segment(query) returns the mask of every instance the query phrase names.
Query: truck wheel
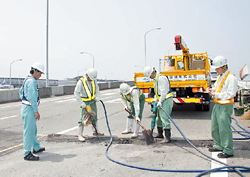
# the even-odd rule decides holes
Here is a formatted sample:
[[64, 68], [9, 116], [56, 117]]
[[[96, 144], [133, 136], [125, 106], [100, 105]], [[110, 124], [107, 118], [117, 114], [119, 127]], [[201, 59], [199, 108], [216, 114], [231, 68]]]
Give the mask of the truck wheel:
[[202, 109], [202, 105], [200, 104], [195, 104], [195, 108], [197, 111], [201, 111]]
[[203, 105], [203, 110], [205, 111], [209, 111], [210, 109], [210, 104], [206, 105]]
[[236, 94], [236, 96], [234, 98], [234, 102], [238, 102], [239, 95], [237, 91]]

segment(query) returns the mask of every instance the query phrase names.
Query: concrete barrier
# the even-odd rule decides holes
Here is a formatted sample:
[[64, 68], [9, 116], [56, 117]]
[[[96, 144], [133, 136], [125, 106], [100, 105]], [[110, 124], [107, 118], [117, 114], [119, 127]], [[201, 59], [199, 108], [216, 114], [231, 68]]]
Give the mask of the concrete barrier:
[[65, 95], [69, 94], [73, 94], [74, 93], [75, 85], [73, 86], [63, 86], [63, 94], [67, 94]]
[[0, 103], [3, 103], [13, 101], [18, 101], [20, 100], [19, 93], [19, 89], [7, 89], [9, 90], [5, 89], [0, 89]]
[[[115, 88], [119, 88], [120, 84], [124, 82], [108, 82], [109, 83], [102, 83], [98, 84], [99, 88], [99, 90], [102, 90]], [[126, 83], [129, 85], [134, 85], [134, 81], [127, 81], [129, 82], [125, 82]]]
[[103, 90], [108, 89], [108, 83], [100, 83], [99, 85], [98, 83], [99, 89], [99, 90]]
[[[54, 96], [64, 95], [68, 94], [72, 94], [74, 93], [75, 85], [71, 85], [73, 86], [61, 86], [45, 87], [39, 88], [39, 96], [42, 98]], [[15, 101], [21, 101], [20, 97], [19, 96], [19, 89], [0, 89], [0, 103], [3, 103]], [[98, 84], [99, 88], [99, 90], [111, 89], [115, 88], [119, 88], [120, 84], [124, 82], [110, 82], [108, 83], [100, 83]], [[126, 83], [131, 86], [134, 85], [134, 81], [128, 81], [124, 83]]]
[[56, 96], [63, 95], [64, 94], [64, 90], [63, 86], [56, 86], [52, 87], [52, 96]]
[[41, 87], [43, 88], [39, 88], [39, 94], [40, 98], [50, 97], [52, 94], [52, 87]]

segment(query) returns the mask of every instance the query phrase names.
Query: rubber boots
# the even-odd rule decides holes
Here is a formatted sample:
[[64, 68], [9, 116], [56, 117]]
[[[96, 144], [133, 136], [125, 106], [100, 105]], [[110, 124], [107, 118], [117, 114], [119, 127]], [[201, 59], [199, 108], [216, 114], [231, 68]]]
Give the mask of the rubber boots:
[[164, 138], [163, 134], [163, 130], [162, 127], [157, 127], [158, 134], [156, 134], [158, 135], [153, 138]]
[[82, 142], [85, 142], [85, 138], [83, 136], [83, 130], [84, 128], [82, 124], [78, 124], [78, 140]]
[[[93, 135], [97, 136], [97, 135], [103, 136], [104, 135], [104, 133], [100, 133], [98, 129], [98, 120], [97, 121], [95, 121], [96, 130], [95, 129], [94, 126], [92, 126], [92, 130], [93, 130]], [[96, 131], [98, 131], [96, 132]]]
[[126, 128], [122, 133], [122, 134], [126, 134], [133, 133], [132, 131], [132, 127], [134, 119], [131, 119], [127, 118], [127, 123]]
[[132, 136], [131, 137], [131, 138], [135, 138], [138, 137], [138, 133], [140, 128], [140, 125], [137, 123], [136, 122], [134, 132]]
[[164, 139], [160, 142], [161, 144], [166, 143], [170, 143], [171, 141], [170, 136], [171, 138], [171, 133], [170, 129], [164, 129], [164, 135], [165, 135]]

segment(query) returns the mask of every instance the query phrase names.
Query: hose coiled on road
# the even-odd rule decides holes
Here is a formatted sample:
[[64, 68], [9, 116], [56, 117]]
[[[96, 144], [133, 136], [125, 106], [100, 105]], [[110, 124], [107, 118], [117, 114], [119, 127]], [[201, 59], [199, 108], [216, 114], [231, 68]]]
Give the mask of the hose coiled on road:
[[[160, 107], [168, 117], [170, 120], [174, 125], [186, 141], [196, 150], [201, 154], [209, 159], [217, 162], [226, 166], [218, 168], [209, 170], [205, 170], [200, 174], [196, 176], [198, 177], [203, 176], [203, 175], [208, 173], [215, 172], [215, 171], [218, 172], [225, 171], [230, 172], [234, 171], [238, 173], [241, 176], [245, 176], [240, 172], [243, 171], [250, 171], [250, 167], [240, 166], [231, 166], [218, 160], [211, 157], [207, 155], [202, 152], [190, 142], [180, 129], [170, 116], [162, 107]], [[225, 168], [230, 168], [234, 170], [220, 170]], [[242, 168], [242, 170], [238, 170], [237, 168]]]
[[236, 133], [241, 134], [239, 135], [246, 137], [244, 138], [232, 138], [235, 140], [245, 140], [250, 139], [250, 132], [242, 127], [242, 126], [239, 125], [237, 120], [235, 118], [231, 117], [235, 122], [236, 124], [242, 131], [236, 130], [236, 128], [235, 127], [231, 125], [231, 128], [234, 130], [233, 133]]
[[[120, 165], [126, 166], [131, 168], [135, 168], [137, 169], [150, 171], [165, 172], [172, 172], [191, 173], [201, 173], [197, 176], [201, 176], [208, 173], [216, 171], [219, 172], [233, 172], [235, 171], [242, 176], [244, 176], [240, 173], [243, 172], [250, 171], [250, 167], [236, 166], [228, 166], [226, 163], [224, 167], [212, 169], [213, 170], [179, 170], [163, 169], [159, 169], [142, 167], [128, 164], [120, 162], [111, 158], [108, 154], [109, 148], [111, 147], [113, 140], [112, 134], [110, 128], [107, 116], [107, 114], [105, 106], [102, 100], [99, 101], [103, 104], [102, 105], [104, 110], [106, 121], [106, 122], [110, 136], [110, 141], [105, 151], [105, 154], [107, 158], [111, 161]], [[192, 148], [193, 147], [198, 151], [203, 154], [208, 158], [212, 159], [212, 160], [216, 161], [218, 160], [214, 159], [206, 155], [196, 148], [186, 137], [165, 110], [161, 107], [165, 113], [169, 118], [174, 125], [184, 138], [186, 140], [190, 143], [189, 144], [191, 143]], [[221, 170], [224, 168], [231, 168], [234, 170]], [[242, 168], [241, 170], [237, 170], [236, 168]], [[219, 161], [218, 161], [219, 163], [223, 163]]]

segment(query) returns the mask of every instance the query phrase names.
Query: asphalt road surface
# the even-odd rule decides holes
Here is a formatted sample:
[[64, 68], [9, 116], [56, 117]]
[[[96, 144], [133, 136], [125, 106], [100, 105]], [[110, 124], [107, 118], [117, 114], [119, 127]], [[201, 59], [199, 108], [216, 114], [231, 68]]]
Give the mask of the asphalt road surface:
[[[125, 128], [127, 115], [120, 100], [118, 89], [101, 90], [101, 98], [105, 105], [107, 116], [106, 120], [104, 109], [100, 102], [97, 103], [98, 110], [99, 128], [105, 135], [96, 137], [92, 135], [93, 132], [91, 126], [85, 127], [84, 134], [86, 142], [82, 143], [77, 141], [77, 123], [80, 116], [80, 111], [79, 104], [74, 97], [74, 95], [67, 95], [42, 99], [39, 108], [41, 119], [37, 123], [38, 133], [38, 137], [42, 147], [46, 147], [46, 151], [39, 154], [40, 160], [37, 162], [23, 161], [23, 155], [22, 142], [23, 126], [20, 114], [21, 103], [19, 102], [0, 104], [0, 176], [17, 176], [21, 177], [34, 176], [110, 176], [153, 176], [188, 177], [199, 175], [197, 171], [208, 170], [221, 165], [212, 161], [204, 156], [186, 142], [175, 126], [172, 123], [172, 143], [161, 145], [157, 139], [152, 145], [146, 145], [141, 129], [137, 139], [130, 139], [131, 134], [127, 135], [120, 134]], [[214, 144], [211, 138], [211, 122], [210, 120], [211, 112], [195, 111], [194, 105], [174, 105], [173, 111], [171, 116], [184, 135], [196, 146], [199, 151], [210, 157], [216, 157], [216, 153], [210, 153], [207, 149]], [[234, 141], [235, 157], [226, 159], [223, 162], [230, 165], [245, 166], [250, 166], [250, 140], [238, 140]], [[143, 114], [142, 124], [148, 129], [150, 128], [151, 116], [150, 106], [146, 102]], [[227, 176], [240, 176], [234, 172], [221, 172], [209, 174], [208, 176], [218, 176], [222, 177]], [[239, 124], [250, 132], [250, 120], [241, 120], [237, 117], [235, 117]], [[113, 142], [107, 153], [106, 149], [110, 141], [110, 136], [108, 128], [110, 128]], [[174, 170], [188, 170], [184, 172], [171, 172]], [[244, 176], [250, 176], [250, 173], [243, 172]], [[234, 133], [234, 137], [240, 137], [240, 136]]]

